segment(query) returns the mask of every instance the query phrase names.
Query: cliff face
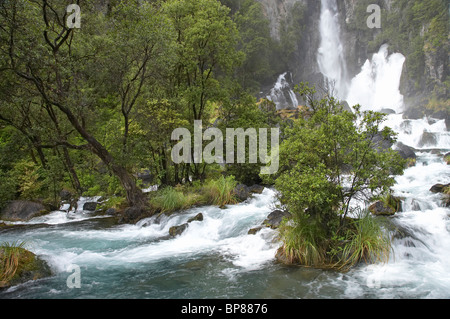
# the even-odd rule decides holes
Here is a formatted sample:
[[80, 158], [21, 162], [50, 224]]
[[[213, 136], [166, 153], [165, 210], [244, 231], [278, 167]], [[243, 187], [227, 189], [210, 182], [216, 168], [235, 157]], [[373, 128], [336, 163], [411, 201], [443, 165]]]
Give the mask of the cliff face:
[[[406, 38], [418, 37], [416, 27], [403, 26], [403, 30], [397, 30], [396, 26], [386, 25], [387, 17], [393, 21], [401, 21], [407, 15], [411, 15], [411, 7], [403, 6], [401, 10], [395, 7], [397, 0], [337, 0], [342, 43], [344, 47], [348, 74], [350, 78], [359, 73], [363, 64], [377, 52], [382, 43], [389, 43], [391, 52], [397, 51], [406, 56], [407, 62], [404, 67], [401, 85], [402, 94], [411, 100], [430, 95], [438, 87], [444, 99], [449, 93], [445, 83], [450, 77], [449, 63], [450, 57], [448, 50], [444, 49], [436, 50], [428, 49], [424, 34], [429, 29], [430, 22], [422, 23], [421, 40], [425, 42], [419, 54], [410, 47], [406, 48], [394, 40], [386, 30], [390, 29], [394, 33], [404, 32]], [[279, 40], [284, 30], [282, 25], [291, 24], [291, 27], [301, 29], [301, 36], [295, 43], [296, 51], [290, 59], [288, 71], [292, 73], [294, 82], [307, 81], [311, 83], [318, 83], [322, 80], [317, 61], [317, 53], [321, 40], [319, 27], [321, 8], [321, 1], [317, 0], [255, 0], [262, 4], [266, 15], [270, 22], [272, 38]], [[371, 13], [367, 13], [367, 5], [377, 3], [382, 9], [382, 18], [383, 24], [381, 29], [371, 29], [367, 27], [366, 22]], [[292, 19], [293, 8], [299, 5], [304, 7], [304, 13], [302, 19]], [[418, 54], [420, 60], [416, 66], [413, 61], [418, 58]], [[420, 73], [416, 72], [419, 67]]]
[[[320, 17], [320, 1], [314, 0], [255, 0], [262, 4], [265, 16], [270, 20], [271, 36], [275, 39], [279, 41], [285, 31], [283, 27], [289, 26], [291, 28], [301, 30], [301, 36], [294, 40], [294, 46], [296, 49], [289, 63], [289, 72], [291, 72], [294, 83], [305, 81], [315, 82], [322, 78], [317, 65], [317, 52], [320, 41], [319, 25]], [[302, 7], [302, 16], [298, 19], [294, 19], [293, 14], [295, 7]]]

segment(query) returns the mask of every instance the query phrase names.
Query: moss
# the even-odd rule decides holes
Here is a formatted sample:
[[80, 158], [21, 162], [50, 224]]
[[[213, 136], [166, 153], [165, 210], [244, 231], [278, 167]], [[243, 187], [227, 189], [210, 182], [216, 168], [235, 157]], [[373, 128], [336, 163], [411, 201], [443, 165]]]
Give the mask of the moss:
[[5, 288], [29, 281], [43, 278], [51, 275], [51, 270], [47, 264], [33, 253], [21, 247], [14, 247], [7, 245], [0, 246], [0, 288]]
[[446, 165], [450, 165], [450, 154], [446, 155], [445, 154], [444, 161], [448, 164]]
[[416, 159], [414, 158], [408, 158], [406, 161], [406, 168], [413, 167], [416, 165]]

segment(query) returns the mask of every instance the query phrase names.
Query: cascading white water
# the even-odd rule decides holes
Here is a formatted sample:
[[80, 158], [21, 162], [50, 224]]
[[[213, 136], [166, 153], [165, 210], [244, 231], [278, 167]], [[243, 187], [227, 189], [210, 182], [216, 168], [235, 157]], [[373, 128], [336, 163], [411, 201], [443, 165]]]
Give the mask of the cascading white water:
[[[348, 93], [338, 89], [337, 97], [347, 101], [351, 107], [359, 103], [363, 111], [372, 110], [392, 109], [396, 114], [389, 115], [384, 125], [391, 127], [398, 135], [398, 141], [417, 150], [424, 150], [417, 153], [417, 162], [415, 166], [407, 169], [403, 176], [396, 177], [396, 184], [393, 188], [394, 194], [402, 198], [403, 211], [397, 214], [392, 220], [398, 227], [400, 235], [393, 240], [393, 251], [389, 263], [382, 265], [377, 264], [352, 271], [345, 295], [357, 297], [370, 293], [376, 297], [395, 298], [400, 296], [442, 298], [448, 298], [450, 289], [450, 259], [448, 255], [448, 248], [450, 244], [450, 210], [443, 206], [442, 195], [430, 192], [431, 186], [438, 183], [447, 184], [450, 180], [450, 168], [439, 155], [429, 153], [430, 149], [444, 154], [450, 150], [450, 136], [444, 120], [425, 118], [417, 120], [403, 120], [404, 107], [403, 96], [399, 89], [405, 57], [400, 53], [388, 54], [388, 45], [383, 45], [376, 54], [366, 61], [360, 72], [348, 84]], [[318, 56], [319, 67], [325, 77], [336, 81], [338, 88], [347, 87], [342, 82], [343, 48], [340, 38], [336, 10], [336, 1], [322, 0], [321, 29], [322, 41]]]
[[340, 37], [339, 14], [336, 0], [321, 0], [320, 32], [321, 40], [318, 51], [317, 58], [319, 69], [325, 78], [328, 89], [332, 90], [338, 98], [343, 99], [347, 93], [347, 72], [344, 48], [341, 41]]
[[[444, 153], [450, 151], [450, 138], [444, 121], [425, 118], [418, 120], [404, 120], [402, 114], [391, 114], [385, 123], [397, 132], [399, 141], [420, 150], [416, 153], [418, 157], [416, 166], [408, 168], [403, 175], [397, 178], [393, 191], [403, 198], [403, 211], [391, 219], [399, 229], [399, 236], [394, 238], [392, 258], [387, 264], [363, 265], [345, 274], [298, 267], [286, 267], [272, 262], [279, 243], [276, 239], [276, 231], [266, 228], [255, 235], [248, 235], [248, 229], [260, 225], [273, 208], [275, 191], [268, 189], [247, 202], [221, 209], [217, 207], [199, 207], [167, 217], [145, 219], [134, 225], [108, 225], [108, 218], [99, 218], [88, 212], [78, 211], [73, 214], [59, 211], [24, 222], [16, 228], [0, 228], [1, 241], [26, 241], [27, 247], [49, 263], [56, 274], [50, 278], [0, 291], [0, 298], [204, 298], [428, 298], [450, 298], [450, 258], [447, 250], [450, 245], [450, 210], [442, 205], [442, 195], [430, 193], [429, 188], [436, 183], [448, 183], [450, 179], [450, 168], [439, 155], [428, 153], [429, 148]], [[318, 61], [326, 77], [350, 89], [343, 99], [349, 100], [350, 105], [360, 103], [365, 111], [389, 107], [398, 113], [403, 109], [403, 100], [398, 88], [404, 59], [399, 55], [388, 55], [386, 46], [367, 61], [360, 73], [350, 82], [344, 81], [345, 61], [338, 28], [336, 0], [322, 0], [322, 40]], [[81, 289], [69, 289], [66, 284], [69, 274], [66, 269], [71, 263], [81, 266]], [[183, 234], [174, 238], [168, 236], [169, 227], [184, 223], [199, 212], [204, 214], [203, 222], [192, 222]], [[282, 89], [286, 74], [282, 74], [277, 82]], [[424, 143], [424, 132], [435, 137]], [[88, 199], [83, 199], [78, 208]]]
[[277, 110], [287, 108], [298, 108], [299, 104], [297, 97], [295, 94], [286, 78], [289, 73], [285, 72], [278, 77], [277, 81], [267, 97], [267, 99], [275, 103]]
[[379, 52], [373, 55], [372, 60], [367, 60], [362, 68], [361, 72], [352, 79], [346, 101], [352, 106], [358, 104], [362, 105], [362, 110], [375, 110], [379, 111], [383, 109], [391, 109], [398, 113], [403, 112], [403, 97], [400, 92], [399, 88], [405, 57], [399, 53], [388, 55], [388, 45], [384, 44], [380, 49]]

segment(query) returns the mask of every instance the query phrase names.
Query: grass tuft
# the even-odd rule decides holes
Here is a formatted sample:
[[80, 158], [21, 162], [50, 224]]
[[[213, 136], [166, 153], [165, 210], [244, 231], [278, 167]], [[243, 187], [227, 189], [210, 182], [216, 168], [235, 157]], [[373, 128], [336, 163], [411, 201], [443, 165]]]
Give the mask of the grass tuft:
[[6, 285], [15, 275], [19, 265], [20, 256], [23, 250], [24, 250], [25, 242], [20, 242], [18, 241], [13, 243], [5, 242], [0, 245], [0, 287]]

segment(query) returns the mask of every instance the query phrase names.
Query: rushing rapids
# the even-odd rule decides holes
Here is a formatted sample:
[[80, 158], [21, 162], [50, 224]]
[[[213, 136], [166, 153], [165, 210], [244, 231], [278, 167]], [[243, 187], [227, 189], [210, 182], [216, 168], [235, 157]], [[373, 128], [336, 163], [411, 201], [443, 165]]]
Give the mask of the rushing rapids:
[[[447, 184], [450, 178], [450, 166], [445, 163], [442, 155], [450, 151], [450, 136], [444, 120], [425, 118], [417, 120], [403, 119], [403, 98], [398, 89], [404, 58], [400, 53], [389, 55], [387, 45], [365, 63], [360, 73], [350, 81], [344, 81], [345, 61], [336, 23], [336, 0], [322, 0], [323, 11], [321, 25], [322, 42], [317, 61], [325, 77], [335, 83], [340, 97], [349, 101], [349, 105], [360, 104], [364, 110], [392, 109], [394, 113], [389, 115], [386, 124], [398, 133], [398, 141], [415, 149], [417, 157], [416, 165], [406, 169], [404, 175], [397, 177], [394, 193], [402, 198], [403, 211], [390, 218], [393, 241], [393, 248], [389, 262], [385, 264], [362, 265], [344, 274], [336, 272], [283, 266], [275, 262], [274, 256], [279, 244], [276, 231], [266, 228], [254, 235], [249, 235], [248, 230], [261, 224], [276, 204], [275, 190], [267, 189], [246, 202], [221, 209], [213, 206], [194, 208], [179, 214], [141, 220], [135, 225], [111, 225], [108, 218], [100, 218], [81, 210], [70, 213], [59, 211], [21, 223], [16, 227], [0, 230], [1, 241], [26, 241], [26, 247], [48, 262], [54, 272], [54, 276], [16, 286], [0, 292], [0, 298], [450, 298], [450, 209], [443, 206], [442, 195], [430, 192], [431, 186], [438, 183]], [[204, 215], [204, 221], [193, 221], [182, 234], [174, 238], [167, 235], [170, 227], [182, 224], [200, 212]], [[71, 274], [69, 266], [76, 264], [80, 267], [81, 288], [68, 288], [67, 279]], [[424, 142], [423, 135], [434, 137]], [[325, 49], [330, 44], [335, 50]]]

